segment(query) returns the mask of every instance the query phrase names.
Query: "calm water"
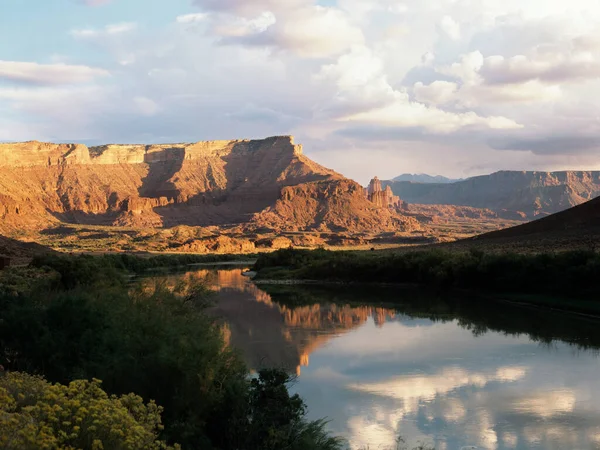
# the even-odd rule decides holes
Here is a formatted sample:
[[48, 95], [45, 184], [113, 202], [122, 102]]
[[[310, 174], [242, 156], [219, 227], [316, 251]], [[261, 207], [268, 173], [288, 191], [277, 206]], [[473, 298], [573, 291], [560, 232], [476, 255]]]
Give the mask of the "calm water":
[[411, 444], [428, 443], [441, 450], [472, 446], [482, 449], [600, 449], [600, 359], [596, 349], [600, 347], [599, 322], [504, 304], [497, 305], [475, 299], [446, 299], [413, 291], [387, 288], [312, 288], [296, 286], [259, 288], [241, 275], [241, 270], [204, 270], [172, 278], [187, 281], [204, 278], [217, 291], [218, 303], [214, 311], [227, 321], [230, 344], [241, 349], [252, 369], [269, 366], [284, 367], [300, 376], [293, 389], [305, 398], [311, 418], [329, 417], [332, 431], [348, 439], [353, 450], [370, 444], [371, 449], [391, 447], [400, 434]]

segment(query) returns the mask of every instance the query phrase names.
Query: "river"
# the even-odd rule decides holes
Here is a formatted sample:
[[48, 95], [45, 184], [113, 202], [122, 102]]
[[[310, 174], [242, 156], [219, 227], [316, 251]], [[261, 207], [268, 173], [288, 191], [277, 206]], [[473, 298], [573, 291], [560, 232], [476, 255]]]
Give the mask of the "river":
[[310, 419], [328, 417], [330, 430], [348, 440], [352, 448], [393, 449], [399, 435], [411, 446], [423, 443], [441, 450], [468, 448], [491, 449], [600, 449], [600, 322], [591, 319], [507, 304], [466, 296], [450, 298], [413, 289], [378, 287], [257, 286], [244, 276], [240, 268], [218, 269], [214, 268], [165, 277], [170, 283], [205, 281], [216, 291], [216, 305], [212, 312], [225, 320], [229, 344], [241, 350], [249, 366], [254, 370], [264, 367], [281, 367], [299, 375], [291, 390], [300, 394], [307, 404]]

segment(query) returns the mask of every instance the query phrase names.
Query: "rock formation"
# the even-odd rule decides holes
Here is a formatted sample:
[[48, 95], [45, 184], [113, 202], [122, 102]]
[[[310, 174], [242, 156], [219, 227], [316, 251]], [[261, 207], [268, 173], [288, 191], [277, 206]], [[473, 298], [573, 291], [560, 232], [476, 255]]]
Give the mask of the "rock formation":
[[368, 200], [380, 208], [399, 209], [404, 205], [399, 196], [395, 196], [390, 186], [386, 186], [384, 190], [381, 182], [376, 175], [371, 181], [368, 188], [366, 189], [365, 193]]
[[280, 197], [275, 204], [253, 217], [252, 223], [260, 227], [270, 227], [277, 231], [291, 231], [310, 230], [343, 232], [402, 231], [412, 231], [421, 230], [421, 226], [415, 218], [403, 216], [385, 207], [379, 206], [365, 199], [362, 187], [353, 181], [345, 179], [307, 183], [282, 189]]
[[380, 211], [357, 194], [358, 185], [333, 171], [323, 167], [304, 156], [300, 145], [296, 145], [290, 135], [258, 140], [211, 141], [188, 144], [150, 145], [108, 145], [89, 148], [78, 144], [52, 144], [36, 142], [0, 144], [0, 231], [39, 230], [63, 223], [132, 227], [221, 226], [247, 224], [251, 226], [293, 230], [342, 228], [351, 231], [378, 231], [380, 223], [385, 230], [402, 225], [403, 218], [388, 211]]
[[383, 181], [383, 186], [390, 186], [395, 194], [412, 204], [469, 206], [475, 208], [489, 209], [503, 215], [516, 217], [522, 213], [530, 220], [558, 212], [583, 203], [600, 195], [600, 171], [531, 172], [502, 171], [489, 175], [475, 177], [453, 183], [445, 184]]

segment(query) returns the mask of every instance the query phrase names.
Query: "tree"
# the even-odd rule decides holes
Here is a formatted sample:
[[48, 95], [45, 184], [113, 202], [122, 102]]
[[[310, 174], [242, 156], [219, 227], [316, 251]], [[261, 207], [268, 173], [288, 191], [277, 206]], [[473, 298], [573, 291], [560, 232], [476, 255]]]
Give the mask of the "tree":
[[325, 430], [326, 422], [321, 420], [310, 422], [306, 420], [306, 406], [298, 394], [290, 395], [287, 386], [294, 379], [283, 370], [275, 369], [267, 369], [259, 372], [258, 377], [253, 379], [251, 383], [249, 403], [250, 413], [249, 441], [245, 447], [249, 450], [278, 450], [282, 449], [297, 450], [311, 449], [326, 450], [340, 450], [343, 446], [343, 440], [330, 436]]

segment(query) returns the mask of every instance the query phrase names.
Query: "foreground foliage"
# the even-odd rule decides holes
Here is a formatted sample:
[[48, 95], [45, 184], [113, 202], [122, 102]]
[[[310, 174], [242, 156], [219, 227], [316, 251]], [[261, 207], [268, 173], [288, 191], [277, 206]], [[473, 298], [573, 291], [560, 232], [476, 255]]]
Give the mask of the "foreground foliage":
[[[210, 292], [202, 286], [181, 292], [161, 284], [151, 287], [131, 284], [121, 269], [106, 258], [83, 257], [77, 258], [53, 257], [34, 262], [38, 270], [53, 276], [37, 278], [24, 290], [0, 293], [0, 363], [9, 371], [20, 371], [42, 375], [52, 383], [60, 383], [84, 392], [100, 387], [79, 382], [70, 386], [72, 380], [100, 379], [104, 390], [110, 395], [127, 396], [133, 392], [151, 405], [153, 400], [163, 409], [164, 428], [158, 437], [170, 444], [178, 443], [189, 449], [254, 450], [303, 449], [328, 450], [341, 448], [341, 442], [326, 435], [323, 422], [306, 422], [303, 400], [288, 394], [289, 375], [278, 371], [265, 371], [252, 381], [239, 355], [226, 346], [221, 328], [204, 311], [210, 300]], [[88, 442], [80, 448], [95, 448]], [[134, 265], [125, 259], [124, 265]]]
[[421, 251], [375, 255], [370, 252], [335, 252], [324, 250], [310, 251], [288, 249], [260, 255], [254, 268], [258, 273], [258, 279], [294, 279], [363, 282], [415, 283], [442, 288], [463, 288], [494, 292], [527, 293], [545, 293], [575, 297], [588, 297], [600, 293], [600, 286], [596, 282], [600, 277], [600, 254], [590, 251], [584, 251], [530, 255], [518, 254], [488, 254], [478, 251], [465, 252]]
[[141, 397], [131, 394], [119, 397], [110, 396], [103, 391], [98, 380], [89, 381], [74, 381], [67, 386], [58, 384], [52, 385], [42, 378], [21, 373], [10, 373], [0, 378], [0, 447], [8, 449], [24, 449], [28, 448], [47, 449], [61, 448], [122, 449], [144, 449], [155, 450], [173, 448], [158, 440], [158, 433], [162, 430], [161, 415], [162, 408], [151, 402], [145, 405]]

